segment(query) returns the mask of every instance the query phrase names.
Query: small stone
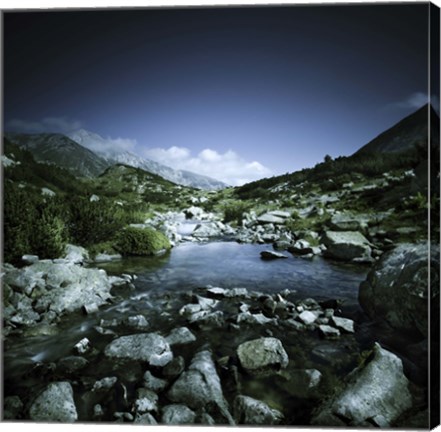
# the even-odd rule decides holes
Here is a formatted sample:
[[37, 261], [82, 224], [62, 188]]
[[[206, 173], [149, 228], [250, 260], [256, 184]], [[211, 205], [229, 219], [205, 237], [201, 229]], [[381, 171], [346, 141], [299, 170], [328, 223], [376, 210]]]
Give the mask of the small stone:
[[134, 403], [134, 408], [137, 413], [144, 413], [153, 411], [157, 411], [158, 405], [157, 407], [158, 401], [158, 395], [152, 391], [146, 388], [139, 388], [137, 391], [137, 398]]
[[283, 259], [289, 258], [287, 256], [279, 252], [271, 251], [262, 251], [261, 250], [260, 255], [263, 260]]
[[96, 381], [91, 391], [107, 390], [111, 389], [116, 383], [117, 381], [117, 377], [112, 376], [114, 377], [106, 377], [100, 380]]
[[333, 316], [331, 320], [335, 327], [345, 332], [350, 333], [354, 333], [354, 321], [350, 319], [346, 318], [339, 317]]
[[28, 255], [23, 255], [21, 259], [22, 259], [22, 262], [26, 265], [30, 265], [36, 263], [38, 260], [39, 262], [39, 257], [36, 255], [32, 255], [26, 254]]
[[196, 417], [196, 415], [191, 409], [184, 405], [180, 404], [171, 404], [163, 407], [162, 412], [161, 422], [165, 424], [171, 425], [186, 424], [193, 424]]
[[74, 348], [78, 354], [83, 354], [87, 353], [90, 349], [91, 347], [90, 342], [88, 338], [82, 338], [74, 347]]
[[196, 341], [196, 338], [192, 332], [186, 327], [180, 327], [172, 330], [168, 336], [166, 337], [166, 341], [168, 342], [170, 346], [178, 345], [182, 345], [190, 343]]
[[99, 309], [98, 305], [96, 303], [92, 303], [83, 306], [84, 312], [89, 315], [90, 314], [96, 313]]
[[142, 414], [136, 414], [133, 424], [139, 424], [156, 425], [158, 424], [155, 418], [149, 413], [146, 413]]
[[299, 314], [298, 318], [306, 325], [312, 324], [317, 320], [318, 316], [319, 315], [315, 313], [307, 310], [305, 310]]
[[147, 329], [150, 325], [146, 318], [142, 315], [141, 314], [139, 315], [131, 316], [126, 319], [124, 323], [128, 326], [131, 327], [138, 329]]
[[320, 333], [324, 338], [329, 339], [335, 339], [339, 338], [340, 334], [339, 330], [335, 328], [328, 325], [319, 325], [319, 329]]

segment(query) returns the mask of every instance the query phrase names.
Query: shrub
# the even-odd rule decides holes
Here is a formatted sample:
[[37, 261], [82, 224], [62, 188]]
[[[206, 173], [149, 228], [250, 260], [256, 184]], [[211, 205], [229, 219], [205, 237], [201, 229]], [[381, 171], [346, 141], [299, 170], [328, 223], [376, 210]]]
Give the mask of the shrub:
[[91, 202], [87, 197], [73, 197], [69, 203], [69, 229], [72, 240], [76, 244], [87, 246], [112, 239], [117, 231], [125, 225], [125, 215], [123, 210], [116, 205], [103, 198], [98, 201]]
[[228, 223], [234, 221], [240, 226], [242, 222], [243, 214], [250, 209], [250, 205], [240, 201], [237, 201], [233, 203], [226, 204], [224, 208], [224, 222]]
[[165, 249], [170, 249], [171, 246], [166, 236], [160, 232], [150, 228], [139, 228], [129, 227], [124, 229], [123, 229], [117, 234], [116, 239], [115, 248], [123, 255], [136, 255], [140, 256], [147, 255], [154, 255]]

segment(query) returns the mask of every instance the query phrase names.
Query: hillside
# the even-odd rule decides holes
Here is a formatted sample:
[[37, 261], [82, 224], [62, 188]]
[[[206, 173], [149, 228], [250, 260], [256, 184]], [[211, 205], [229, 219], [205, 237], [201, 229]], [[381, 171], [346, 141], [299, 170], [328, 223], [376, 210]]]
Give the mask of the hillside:
[[36, 161], [50, 163], [66, 169], [76, 176], [87, 177], [93, 177], [98, 175], [104, 171], [109, 165], [106, 161], [88, 149], [84, 147], [67, 137], [61, 134], [50, 133], [34, 134], [26, 134], [6, 133], [5, 135], [8, 140], [22, 148], [31, 152]]
[[430, 109], [431, 125], [431, 138], [435, 143], [439, 141], [439, 127], [436, 127], [437, 123], [439, 126], [439, 117], [432, 106], [426, 105], [408, 116], [381, 134], [359, 149], [355, 154], [382, 153], [396, 153], [411, 150], [421, 145], [425, 146], [428, 140], [429, 109]]

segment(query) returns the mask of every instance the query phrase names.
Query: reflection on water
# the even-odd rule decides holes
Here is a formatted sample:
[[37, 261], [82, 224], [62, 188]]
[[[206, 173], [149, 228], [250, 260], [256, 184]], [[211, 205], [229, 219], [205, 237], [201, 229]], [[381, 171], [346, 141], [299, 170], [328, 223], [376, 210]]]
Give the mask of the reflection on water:
[[213, 242], [202, 244], [185, 243], [179, 246], [165, 256], [150, 258], [132, 258], [99, 266], [111, 273], [134, 273], [138, 275], [136, 285], [138, 289], [153, 290], [187, 290], [208, 285], [220, 286], [225, 288], [240, 287], [266, 292], [277, 292], [287, 289], [296, 291], [300, 297], [335, 298], [343, 298], [353, 303], [357, 299], [359, 283], [366, 278], [367, 267], [331, 262], [318, 257], [311, 260], [296, 257], [285, 251], [288, 258], [266, 261], [260, 259], [260, 251], [272, 248], [268, 245], [239, 244], [234, 242]]

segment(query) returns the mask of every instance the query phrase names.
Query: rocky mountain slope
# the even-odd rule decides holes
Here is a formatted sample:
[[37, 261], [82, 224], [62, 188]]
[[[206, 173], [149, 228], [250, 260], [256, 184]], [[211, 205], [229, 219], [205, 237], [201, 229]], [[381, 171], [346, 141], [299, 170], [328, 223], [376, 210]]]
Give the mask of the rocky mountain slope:
[[434, 143], [439, 142], [439, 117], [432, 106], [426, 105], [408, 116], [375, 138], [358, 150], [355, 154], [380, 153], [395, 153], [410, 150], [418, 146], [422, 146], [427, 145], [429, 130], [429, 111], [430, 109], [431, 127], [431, 138]]
[[97, 134], [83, 129], [68, 134], [70, 138], [81, 145], [94, 151], [101, 157], [106, 160], [108, 164], [115, 164], [119, 163], [132, 166], [158, 175], [177, 184], [207, 190], [215, 190], [222, 189], [228, 185], [215, 179], [188, 171], [182, 170], [176, 170], [146, 158], [143, 158], [129, 151], [119, 151], [109, 148], [109, 144], [104, 138]]
[[6, 138], [11, 142], [32, 153], [36, 161], [53, 164], [68, 170], [76, 176], [89, 177], [93, 177], [99, 175], [109, 166], [108, 162], [90, 150], [80, 145], [64, 135], [52, 133], [32, 134], [26, 134], [6, 133]]

